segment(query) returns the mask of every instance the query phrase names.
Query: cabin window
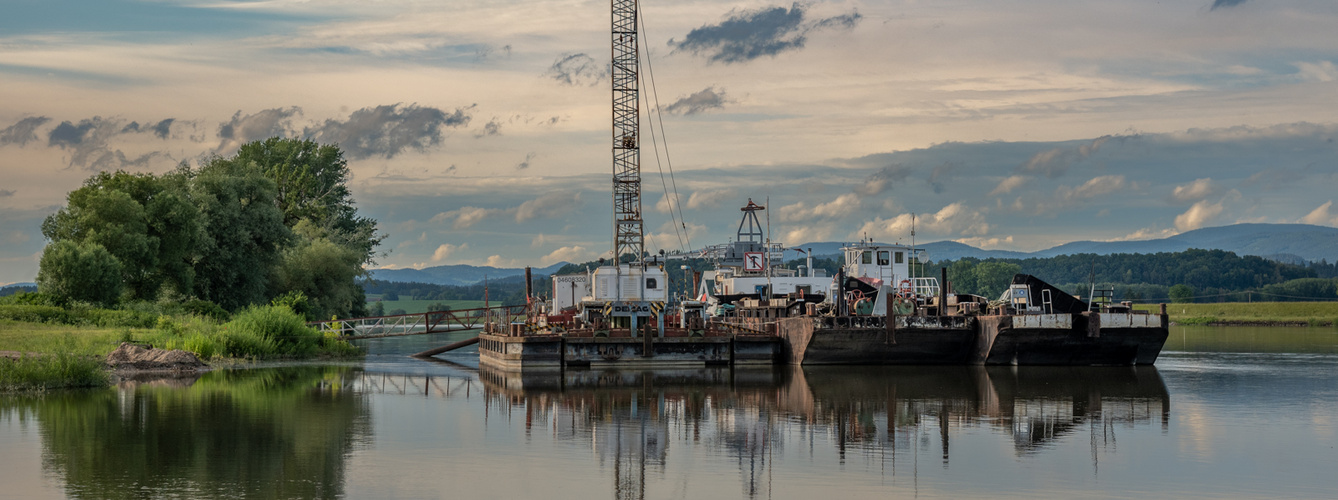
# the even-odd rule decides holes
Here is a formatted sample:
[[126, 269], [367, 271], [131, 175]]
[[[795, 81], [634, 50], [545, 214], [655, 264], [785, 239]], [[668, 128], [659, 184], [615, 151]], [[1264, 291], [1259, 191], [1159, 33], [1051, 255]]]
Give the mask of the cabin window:
[[889, 265], [890, 261], [889, 256], [889, 251], [879, 251], [877, 257], [878, 255], [878, 266], [885, 266]]
[[895, 260], [896, 264], [900, 264], [904, 263], [904, 253], [902, 252], [896, 252], [895, 256]]
[[862, 264], [873, 264], [873, 251], [864, 251], [862, 254]]
[[656, 279], [652, 278], [647, 278], [646, 281], [646, 288], [651, 289], [656, 289], [657, 287], [657, 283]]

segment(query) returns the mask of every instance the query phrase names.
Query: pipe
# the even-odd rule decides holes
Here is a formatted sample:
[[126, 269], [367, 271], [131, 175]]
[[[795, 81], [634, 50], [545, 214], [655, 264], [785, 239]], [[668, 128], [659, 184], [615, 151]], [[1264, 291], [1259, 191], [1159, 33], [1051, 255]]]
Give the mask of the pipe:
[[411, 357], [418, 358], [427, 358], [449, 351], [475, 344], [479, 342], [479, 338], [477, 335], [468, 339], [453, 343], [442, 347], [431, 349], [411, 355]]

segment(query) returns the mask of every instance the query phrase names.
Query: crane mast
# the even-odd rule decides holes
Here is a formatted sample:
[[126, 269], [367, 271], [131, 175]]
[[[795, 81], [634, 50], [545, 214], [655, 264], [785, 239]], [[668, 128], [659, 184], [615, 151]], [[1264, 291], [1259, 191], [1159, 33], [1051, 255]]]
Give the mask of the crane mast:
[[613, 163], [614, 259], [615, 266], [623, 254], [631, 253], [641, 263], [644, 257], [644, 235], [641, 198], [641, 175], [639, 161], [639, 59], [637, 38], [638, 0], [611, 0], [612, 14], [612, 149]]

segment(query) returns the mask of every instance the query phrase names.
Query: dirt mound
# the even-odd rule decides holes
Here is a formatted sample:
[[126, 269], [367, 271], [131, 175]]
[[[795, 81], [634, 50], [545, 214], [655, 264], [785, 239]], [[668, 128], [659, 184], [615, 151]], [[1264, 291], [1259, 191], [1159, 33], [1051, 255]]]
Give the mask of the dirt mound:
[[106, 357], [106, 363], [111, 367], [118, 370], [189, 371], [196, 371], [206, 368], [206, 364], [200, 361], [194, 354], [181, 350], [173, 350], [155, 349], [151, 346], [123, 343]]

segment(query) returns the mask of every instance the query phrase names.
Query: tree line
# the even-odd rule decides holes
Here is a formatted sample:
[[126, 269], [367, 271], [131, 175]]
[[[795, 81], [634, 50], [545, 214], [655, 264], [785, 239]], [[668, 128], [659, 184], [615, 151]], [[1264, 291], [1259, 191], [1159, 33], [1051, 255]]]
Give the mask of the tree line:
[[230, 311], [284, 297], [285, 302], [302, 302], [310, 317], [353, 316], [365, 313], [364, 291], [355, 279], [363, 275], [384, 235], [377, 235], [377, 221], [358, 215], [348, 184], [349, 170], [340, 148], [308, 140], [273, 138], [245, 144], [231, 157], [213, 156], [194, 168], [184, 162], [171, 172], [159, 175], [121, 171], [96, 173], [67, 196], [67, 204], [43, 222], [41, 231], [50, 242], [42, 253], [37, 281], [39, 292], [61, 299], [112, 305], [127, 301], [176, 302], [195, 300], [212, 302]]

